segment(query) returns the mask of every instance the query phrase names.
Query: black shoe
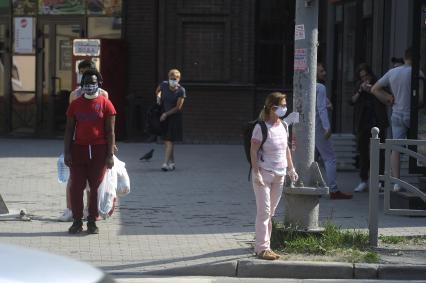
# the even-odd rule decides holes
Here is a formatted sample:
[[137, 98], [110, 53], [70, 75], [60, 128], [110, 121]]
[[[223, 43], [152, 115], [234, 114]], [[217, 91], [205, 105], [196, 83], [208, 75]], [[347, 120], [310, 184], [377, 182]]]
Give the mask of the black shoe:
[[96, 222], [94, 221], [88, 221], [87, 224], [87, 232], [90, 234], [98, 234], [99, 232], [99, 230], [97, 226], [96, 227]]
[[74, 220], [72, 225], [69, 229], [68, 232], [71, 234], [76, 234], [82, 232], [83, 228], [83, 224], [81, 220]]

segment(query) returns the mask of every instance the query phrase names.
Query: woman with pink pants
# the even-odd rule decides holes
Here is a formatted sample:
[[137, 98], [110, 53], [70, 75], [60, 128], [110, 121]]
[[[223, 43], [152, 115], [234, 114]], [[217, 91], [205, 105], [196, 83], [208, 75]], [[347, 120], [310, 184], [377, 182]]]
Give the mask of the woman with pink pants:
[[[286, 95], [279, 92], [272, 92], [266, 99], [265, 104], [259, 116], [259, 122], [254, 128], [251, 141], [251, 148], [250, 152], [253, 178], [252, 179], [253, 187], [256, 199], [257, 212], [256, 217], [256, 232], [255, 253], [259, 258], [269, 260], [274, 260], [280, 257], [270, 249], [270, 241], [272, 229], [272, 217], [279, 202], [282, 194], [284, 178], [287, 174], [293, 182], [297, 181], [298, 176], [294, 168], [288, 144], [288, 134], [287, 127], [279, 118], [284, 116], [287, 110], [286, 105]], [[260, 123], [265, 123], [267, 130], [267, 137], [262, 146], [263, 137]]]

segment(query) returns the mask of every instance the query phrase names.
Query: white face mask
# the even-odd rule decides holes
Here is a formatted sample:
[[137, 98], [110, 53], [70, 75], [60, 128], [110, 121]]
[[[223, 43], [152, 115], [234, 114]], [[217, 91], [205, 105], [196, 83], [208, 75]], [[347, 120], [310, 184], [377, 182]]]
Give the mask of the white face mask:
[[170, 78], [169, 82], [169, 86], [173, 88], [176, 88], [178, 85], [178, 81], [176, 80], [171, 80]]
[[285, 116], [285, 115], [287, 111], [287, 107], [283, 107], [279, 106], [280, 107], [276, 107], [278, 108], [274, 111], [275, 113], [278, 117], [282, 117]]

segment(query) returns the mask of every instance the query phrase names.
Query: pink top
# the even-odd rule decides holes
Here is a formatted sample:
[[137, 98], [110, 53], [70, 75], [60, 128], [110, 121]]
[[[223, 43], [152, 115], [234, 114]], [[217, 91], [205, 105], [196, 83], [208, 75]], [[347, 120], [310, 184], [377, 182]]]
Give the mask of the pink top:
[[[259, 167], [269, 171], [272, 171], [278, 175], [286, 175], [287, 161], [286, 153], [287, 149], [288, 133], [284, 126], [280, 121], [272, 125], [270, 125], [267, 121], [266, 124], [268, 131], [268, 136], [260, 151], [258, 155], [258, 161]], [[261, 128], [258, 123], [253, 130], [252, 138], [252, 142], [260, 144], [262, 140], [262, 133]], [[259, 158], [262, 156], [263, 157], [263, 161]]]

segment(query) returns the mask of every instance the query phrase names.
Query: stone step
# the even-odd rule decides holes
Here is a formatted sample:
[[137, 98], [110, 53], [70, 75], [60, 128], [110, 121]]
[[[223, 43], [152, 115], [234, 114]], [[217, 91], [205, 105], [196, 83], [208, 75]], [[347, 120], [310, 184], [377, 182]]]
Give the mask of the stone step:
[[390, 205], [391, 209], [403, 209], [422, 210], [426, 210], [426, 203], [422, 199], [410, 192], [390, 192]]

